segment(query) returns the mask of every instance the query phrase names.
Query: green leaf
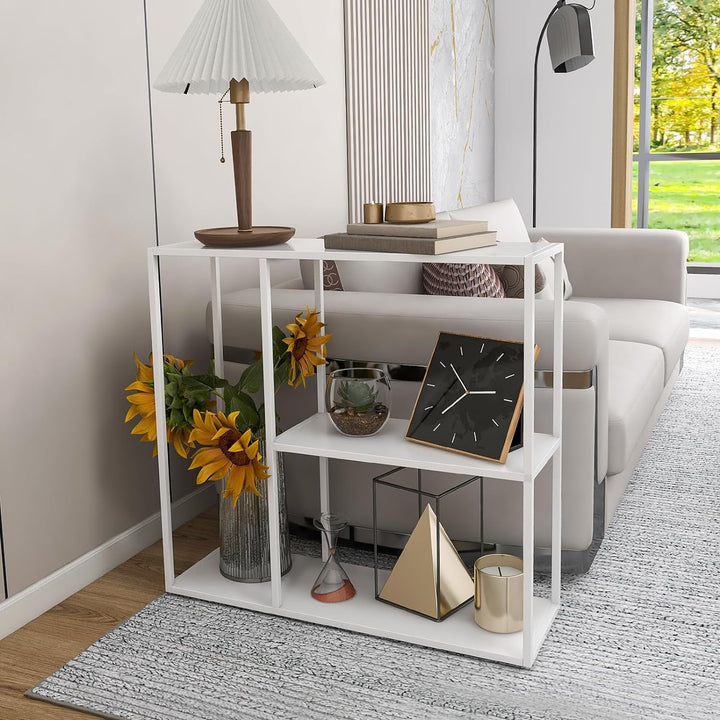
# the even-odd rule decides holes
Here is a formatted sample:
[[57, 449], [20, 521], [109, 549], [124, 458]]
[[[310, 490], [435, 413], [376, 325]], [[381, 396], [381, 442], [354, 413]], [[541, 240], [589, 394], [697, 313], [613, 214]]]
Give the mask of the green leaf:
[[185, 385], [194, 387], [201, 385], [204, 387], [212, 389], [222, 387], [228, 384], [227, 380], [218, 377], [209, 373], [207, 374], [195, 375], [190, 378], [185, 379]]
[[281, 329], [274, 325], [272, 333], [273, 355], [276, 360], [284, 354], [287, 354], [288, 345], [282, 341], [284, 340], [287, 336]]
[[227, 413], [239, 412], [236, 424], [238, 430], [243, 431], [248, 428], [252, 428], [256, 427], [259, 421], [259, 416], [253, 400], [250, 396], [243, 392], [239, 392], [231, 397], [226, 409]]
[[178, 427], [182, 425], [184, 421], [184, 417], [183, 413], [179, 410], [171, 410], [169, 418], [169, 425], [174, 428]]
[[257, 392], [262, 386], [263, 380], [262, 359], [258, 359], [252, 364], [248, 366], [242, 374], [238, 386], [249, 393]]
[[279, 366], [276, 367], [274, 373], [274, 384], [276, 389], [283, 385], [288, 383], [290, 367], [290, 359], [287, 355], [287, 360], [283, 359]]

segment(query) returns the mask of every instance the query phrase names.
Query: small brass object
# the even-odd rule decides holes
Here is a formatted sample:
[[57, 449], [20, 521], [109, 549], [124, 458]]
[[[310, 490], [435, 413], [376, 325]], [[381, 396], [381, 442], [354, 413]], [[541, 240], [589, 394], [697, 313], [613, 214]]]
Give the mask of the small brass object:
[[510, 633], [522, 630], [523, 624], [523, 569], [522, 559], [509, 554], [489, 554], [476, 559], [474, 566], [475, 596], [475, 621], [482, 629], [498, 633]]
[[250, 102], [249, 93], [249, 83], [244, 77], [239, 81], [231, 79], [230, 83], [230, 102], [235, 104], [236, 112], [236, 130], [242, 130], [246, 129], [245, 122], [244, 105]]
[[363, 206], [363, 222], [367, 224], [380, 224], [383, 220], [383, 203], [365, 203]]
[[415, 224], [430, 222], [436, 218], [435, 209], [433, 202], [398, 202], [394, 203], [387, 203], [385, 211], [385, 221], [390, 223]]

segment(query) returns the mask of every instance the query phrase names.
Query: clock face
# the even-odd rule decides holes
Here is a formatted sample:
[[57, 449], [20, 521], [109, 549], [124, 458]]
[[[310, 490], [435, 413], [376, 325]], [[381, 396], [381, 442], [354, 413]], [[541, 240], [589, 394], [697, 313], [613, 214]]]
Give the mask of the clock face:
[[407, 439], [499, 462], [505, 462], [522, 406], [523, 374], [523, 343], [441, 332], [420, 389], [406, 435]]

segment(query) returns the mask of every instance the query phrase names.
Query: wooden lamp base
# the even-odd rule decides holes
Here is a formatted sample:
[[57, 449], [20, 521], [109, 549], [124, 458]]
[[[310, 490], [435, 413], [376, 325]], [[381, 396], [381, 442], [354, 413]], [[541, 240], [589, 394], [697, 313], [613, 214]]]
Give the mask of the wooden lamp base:
[[211, 228], [195, 231], [194, 236], [203, 244], [210, 247], [248, 247], [272, 245], [283, 243], [292, 238], [295, 233], [295, 228], [289, 227], [256, 226], [246, 230], [240, 230], [236, 227]]
[[223, 227], [198, 230], [194, 234], [197, 240], [208, 247], [251, 247], [272, 245], [287, 242], [295, 233], [295, 228], [278, 226], [252, 226], [251, 178], [251, 132], [245, 128], [244, 113], [244, 105], [249, 102], [249, 86], [246, 78], [239, 81], [233, 79], [230, 83], [230, 100], [236, 107], [237, 129], [231, 132], [235, 192], [238, 223], [236, 227]]

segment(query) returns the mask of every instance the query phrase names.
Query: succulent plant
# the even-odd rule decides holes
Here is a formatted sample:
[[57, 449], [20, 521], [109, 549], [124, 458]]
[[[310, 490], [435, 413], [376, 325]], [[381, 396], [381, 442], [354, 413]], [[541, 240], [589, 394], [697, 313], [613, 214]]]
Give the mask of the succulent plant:
[[356, 413], [363, 413], [368, 411], [376, 404], [377, 392], [370, 384], [359, 380], [349, 380], [340, 383], [338, 387], [338, 394], [336, 402], [336, 407], [353, 408]]

